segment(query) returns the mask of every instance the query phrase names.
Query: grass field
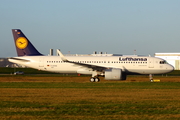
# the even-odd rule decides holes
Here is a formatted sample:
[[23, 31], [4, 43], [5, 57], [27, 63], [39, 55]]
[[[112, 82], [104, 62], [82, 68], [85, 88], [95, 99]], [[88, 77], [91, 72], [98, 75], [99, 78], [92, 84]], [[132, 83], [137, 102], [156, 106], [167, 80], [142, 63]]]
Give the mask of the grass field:
[[97, 83], [89, 83], [89, 77], [64, 77], [50, 76], [46, 77], [40, 76], [36, 76], [32, 77], [28, 76], [10, 76], [0, 76], [0, 119], [17, 120], [22, 119], [42, 120], [47, 119], [62, 120], [66, 119], [79, 120], [145, 120], [180, 120], [180, 77], [153, 77], [161, 80], [161, 82], [155, 83], [149, 82], [148, 77], [140, 76], [131, 76], [125, 81], [106, 81], [102, 78], [101, 82]]

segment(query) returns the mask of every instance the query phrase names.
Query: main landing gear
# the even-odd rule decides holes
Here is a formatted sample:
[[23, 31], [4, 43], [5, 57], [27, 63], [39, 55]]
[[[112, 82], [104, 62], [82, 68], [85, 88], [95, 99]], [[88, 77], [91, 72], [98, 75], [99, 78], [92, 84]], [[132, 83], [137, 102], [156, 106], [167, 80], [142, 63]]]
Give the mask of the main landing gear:
[[100, 80], [98, 77], [99, 72], [97, 71], [93, 71], [92, 73], [92, 77], [90, 78], [90, 82], [99, 82]]
[[99, 82], [101, 80], [97, 77], [91, 77], [90, 80], [90, 82]]

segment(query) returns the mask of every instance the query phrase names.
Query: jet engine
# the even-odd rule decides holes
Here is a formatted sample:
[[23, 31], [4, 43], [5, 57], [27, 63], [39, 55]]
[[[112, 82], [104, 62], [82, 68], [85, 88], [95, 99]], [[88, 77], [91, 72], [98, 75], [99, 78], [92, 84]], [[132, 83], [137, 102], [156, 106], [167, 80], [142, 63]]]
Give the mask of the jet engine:
[[108, 80], [126, 80], [126, 74], [122, 72], [122, 69], [118, 69], [112, 68], [114, 69], [109, 69], [105, 70], [105, 79]]

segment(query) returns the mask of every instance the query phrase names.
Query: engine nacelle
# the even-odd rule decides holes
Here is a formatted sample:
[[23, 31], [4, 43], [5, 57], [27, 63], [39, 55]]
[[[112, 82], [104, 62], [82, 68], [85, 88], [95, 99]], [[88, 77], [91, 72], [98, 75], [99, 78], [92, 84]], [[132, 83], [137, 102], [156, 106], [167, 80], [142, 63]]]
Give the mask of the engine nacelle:
[[109, 69], [105, 70], [105, 79], [108, 80], [126, 80], [126, 74], [122, 72], [122, 69], [117, 69], [113, 68], [115, 69]]

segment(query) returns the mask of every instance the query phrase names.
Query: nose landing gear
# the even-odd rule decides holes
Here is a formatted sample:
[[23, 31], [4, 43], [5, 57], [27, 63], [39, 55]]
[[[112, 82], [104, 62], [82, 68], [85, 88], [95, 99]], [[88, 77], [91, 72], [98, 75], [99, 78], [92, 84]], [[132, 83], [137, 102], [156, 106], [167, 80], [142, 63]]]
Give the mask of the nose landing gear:
[[152, 74], [149, 74], [150, 83], [151, 82], [153, 82], [153, 79]]

